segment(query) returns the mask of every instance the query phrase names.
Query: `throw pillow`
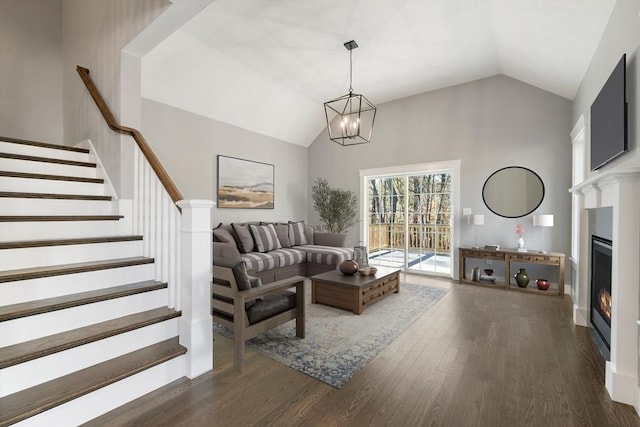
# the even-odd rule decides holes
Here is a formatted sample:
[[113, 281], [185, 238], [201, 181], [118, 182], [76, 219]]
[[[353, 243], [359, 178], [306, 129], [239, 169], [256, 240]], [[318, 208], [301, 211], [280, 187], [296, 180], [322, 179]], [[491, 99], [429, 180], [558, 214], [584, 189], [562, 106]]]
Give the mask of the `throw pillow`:
[[247, 290], [252, 288], [251, 277], [247, 274], [246, 266], [244, 262], [233, 262], [222, 258], [214, 257], [213, 262], [214, 265], [223, 266], [221, 267], [231, 268], [238, 287], [239, 291]]
[[278, 239], [280, 243], [282, 248], [288, 248], [292, 246], [289, 239], [289, 229], [288, 224], [276, 224], [274, 226], [276, 233]]
[[253, 251], [254, 247], [254, 242], [250, 231], [248, 225], [232, 223], [233, 229], [238, 239], [238, 247], [241, 253], [248, 253]]
[[303, 220], [298, 222], [289, 222], [289, 241], [292, 246], [303, 245], [307, 245], [308, 243], [304, 231], [304, 227], [305, 225]]
[[274, 226], [271, 224], [267, 225], [250, 225], [250, 230], [254, 240], [256, 248], [258, 252], [267, 252], [272, 250], [281, 248], [282, 247], [278, 239]]
[[214, 241], [225, 243], [231, 243], [236, 244], [236, 242], [234, 238], [228, 230], [217, 228], [213, 230]]

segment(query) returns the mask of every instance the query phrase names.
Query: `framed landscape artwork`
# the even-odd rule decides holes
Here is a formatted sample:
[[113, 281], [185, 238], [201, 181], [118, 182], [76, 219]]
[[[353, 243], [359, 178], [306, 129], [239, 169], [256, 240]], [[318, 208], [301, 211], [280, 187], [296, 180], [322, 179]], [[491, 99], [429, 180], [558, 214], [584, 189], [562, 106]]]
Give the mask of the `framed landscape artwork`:
[[217, 208], [270, 209], [274, 209], [274, 165], [219, 155], [217, 155]]

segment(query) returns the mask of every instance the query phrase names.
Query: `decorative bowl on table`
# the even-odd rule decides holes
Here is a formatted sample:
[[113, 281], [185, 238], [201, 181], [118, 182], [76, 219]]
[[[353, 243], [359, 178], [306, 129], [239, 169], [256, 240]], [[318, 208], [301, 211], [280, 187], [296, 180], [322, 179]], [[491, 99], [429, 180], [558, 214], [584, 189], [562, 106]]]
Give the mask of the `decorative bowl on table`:
[[376, 274], [377, 270], [377, 268], [373, 267], [366, 267], [364, 268], [360, 268], [358, 271], [361, 276], [372, 276]]

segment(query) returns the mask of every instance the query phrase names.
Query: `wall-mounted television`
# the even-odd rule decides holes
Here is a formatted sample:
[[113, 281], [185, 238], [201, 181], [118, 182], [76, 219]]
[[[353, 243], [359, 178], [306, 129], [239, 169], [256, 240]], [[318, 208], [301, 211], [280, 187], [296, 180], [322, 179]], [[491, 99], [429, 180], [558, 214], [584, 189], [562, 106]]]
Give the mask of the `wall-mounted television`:
[[626, 55], [624, 53], [591, 106], [590, 128], [591, 132], [590, 146], [591, 170], [596, 170], [628, 151], [628, 124], [626, 94]]

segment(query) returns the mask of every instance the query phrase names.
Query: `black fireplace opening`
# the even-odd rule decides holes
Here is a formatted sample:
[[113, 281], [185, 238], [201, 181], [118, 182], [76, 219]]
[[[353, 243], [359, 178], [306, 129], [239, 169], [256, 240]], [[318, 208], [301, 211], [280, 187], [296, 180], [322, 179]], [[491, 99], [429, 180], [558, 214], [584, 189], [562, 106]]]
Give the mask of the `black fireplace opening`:
[[609, 360], [610, 352], [611, 334], [612, 294], [612, 241], [598, 236], [593, 235], [591, 241], [591, 306], [590, 321], [594, 332], [593, 336], [600, 350], [606, 359]]

